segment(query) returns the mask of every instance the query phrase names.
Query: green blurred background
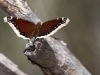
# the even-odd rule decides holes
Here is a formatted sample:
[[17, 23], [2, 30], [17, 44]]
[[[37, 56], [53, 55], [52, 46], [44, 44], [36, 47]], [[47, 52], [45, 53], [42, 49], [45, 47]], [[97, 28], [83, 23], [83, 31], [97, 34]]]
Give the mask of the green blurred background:
[[[67, 45], [71, 51], [80, 61], [88, 70], [88, 71], [94, 75], [100, 75], [100, 37], [100, 0], [27, 0], [28, 4], [38, 17], [44, 22], [48, 20], [53, 19], [59, 17], [67, 17], [70, 19], [70, 23], [65, 27], [61, 29], [55, 34], [56, 36], [57, 37], [67, 43]], [[3, 18], [4, 17], [8, 15], [0, 8], [0, 52], [7, 56], [10, 59], [15, 63], [16, 63], [21, 70], [30, 75], [43, 75], [43, 74], [39, 68], [35, 65], [34, 66], [28, 61], [26, 57], [23, 53], [24, 48], [25, 50], [25, 44], [28, 42], [19, 37], [18, 39], [17, 35], [16, 35], [8, 24], [4, 23]]]

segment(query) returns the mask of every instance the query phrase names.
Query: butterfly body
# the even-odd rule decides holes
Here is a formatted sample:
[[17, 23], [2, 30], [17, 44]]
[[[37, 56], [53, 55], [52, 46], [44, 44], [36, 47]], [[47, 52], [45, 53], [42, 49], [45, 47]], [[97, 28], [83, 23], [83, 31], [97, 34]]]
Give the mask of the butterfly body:
[[18, 19], [14, 17], [10, 16], [11, 17], [5, 17], [4, 20], [6, 22], [9, 24], [17, 35], [18, 37], [22, 37], [24, 39], [30, 39], [34, 37], [37, 38], [45, 38], [51, 35], [52, 35], [58, 30], [64, 26], [66, 26], [68, 24], [69, 20], [68, 18], [63, 18], [65, 17], [55, 19], [45, 22], [42, 24], [39, 22], [36, 24], [33, 23], [22, 19]]

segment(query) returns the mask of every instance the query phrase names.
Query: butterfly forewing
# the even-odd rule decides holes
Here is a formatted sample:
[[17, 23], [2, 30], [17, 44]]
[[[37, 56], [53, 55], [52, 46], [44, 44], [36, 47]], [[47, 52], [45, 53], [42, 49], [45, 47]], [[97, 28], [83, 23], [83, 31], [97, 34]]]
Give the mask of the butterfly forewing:
[[[41, 27], [40, 28], [38, 35], [39, 36], [41, 36], [48, 35], [48, 34], [52, 35], [56, 32], [53, 33], [54, 30], [55, 30], [61, 25], [63, 21], [62, 22], [62, 18], [58, 18], [58, 19], [51, 20], [43, 23]], [[53, 34], [51, 34], [49, 33], [51, 33]]]
[[35, 28], [35, 24], [34, 23], [21, 19], [13, 18], [12, 17], [11, 22], [14, 26], [19, 32], [20, 35], [21, 33], [21, 35], [26, 37], [27, 38], [32, 38], [33, 36], [32, 35], [34, 32]]

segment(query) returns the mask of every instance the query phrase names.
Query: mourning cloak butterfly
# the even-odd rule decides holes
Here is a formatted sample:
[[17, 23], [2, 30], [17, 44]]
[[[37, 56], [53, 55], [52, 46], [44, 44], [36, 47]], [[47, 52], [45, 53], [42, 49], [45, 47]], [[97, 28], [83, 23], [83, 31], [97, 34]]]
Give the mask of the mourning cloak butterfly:
[[66, 26], [68, 24], [69, 20], [69, 19], [64, 17], [51, 20], [48, 21], [43, 23], [42, 25], [39, 21], [37, 24], [34, 24], [34, 23], [18, 18], [20, 19], [18, 19], [14, 17], [10, 16], [9, 17], [5, 17], [4, 20], [6, 22], [9, 24], [17, 35], [18, 37], [22, 37], [24, 39], [31, 39], [32, 37], [39, 38], [44, 38], [48, 36], [53, 35], [56, 31], [57, 33], [57, 29], [58, 30], [64, 26]]

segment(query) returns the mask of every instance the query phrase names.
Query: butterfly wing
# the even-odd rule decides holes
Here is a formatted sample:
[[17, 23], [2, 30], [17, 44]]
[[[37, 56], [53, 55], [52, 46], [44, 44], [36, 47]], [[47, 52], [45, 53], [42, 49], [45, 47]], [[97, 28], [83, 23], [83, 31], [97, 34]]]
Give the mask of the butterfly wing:
[[31, 36], [34, 34], [35, 26], [37, 26], [33, 23], [22, 19], [18, 19], [11, 16], [9, 17], [5, 17], [4, 20], [6, 22], [9, 24], [17, 35], [18, 37], [22, 37], [24, 39], [30, 39], [34, 36]]
[[52, 35], [56, 32], [58, 31], [56, 30], [58, 30], [64, 26], [66, 26], [68, 24], [69, 20], [70, 19], [66, 18], [62, 17], [63, 18], [59, 18], [48, 21], [43, 23], [41, 27], [40, 28], [38, 35], [38, 38], [46, 37]]

